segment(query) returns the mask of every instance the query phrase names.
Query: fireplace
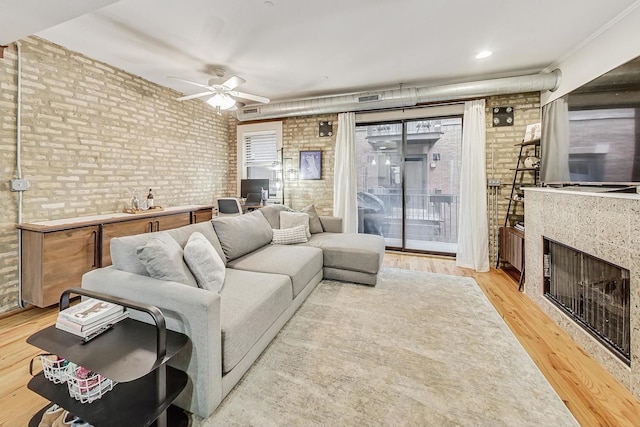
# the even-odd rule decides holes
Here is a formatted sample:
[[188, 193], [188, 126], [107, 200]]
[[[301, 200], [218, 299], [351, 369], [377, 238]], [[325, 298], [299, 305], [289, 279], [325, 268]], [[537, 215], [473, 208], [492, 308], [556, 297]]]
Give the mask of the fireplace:
[[[568, 189], [529, 187], [524, 189], [526, 202], [525, 207], [525, 266], [526, 272], [524, 292], [590, 356], [633, 393], [635, 397], [640, 399], [640, 220], [640, 194], [575, 192]], [[620, 273], [612, 273], [616, 281], [616, 292], [611, 293], [611, 285], [604, 285], [604, 290], [596, 287], [595, 293], [608, 302], [622, 297], [622, 293], [629, 295], [626, 303], [605, 304], [601, 309], [600, 325], [610, 325], [609, 330], [618, 329], [622, 338], [616, 345], [620, 350], [599, 337], [594, 339], [596, 333], [583, 325], [580, 320], [573, 320], [571, 310], [580, 314], [580, 296], [574, 308], [563, 300], [565, 291], [558, 291], [554, 297], [550, 296], [550, 277], [545, 278], [544, 255], [549, 250], [545, 238], [593, 257], [622, 269]], [[555, 275], [561, 275], [557, 256], [553, 256], [547, 269], [556, 268]], [[582, 297], [582, 308], [593, 313], [592, 300]], [[553, 299], [560, 301], [566, 308], [560, 308]], [[630, 320], [630, 325], [618, 327], [626, 323], [625, 317]], [[575, 283], [574, 289], [585, 284]]]
[[543, 274], [544, 284], [543, 289], [545, 297], [599, 341], [626, 364], [630, 365], [631, 356], [630, 311], [630, 271], [626, 269], [545, 237], [543, 241]]

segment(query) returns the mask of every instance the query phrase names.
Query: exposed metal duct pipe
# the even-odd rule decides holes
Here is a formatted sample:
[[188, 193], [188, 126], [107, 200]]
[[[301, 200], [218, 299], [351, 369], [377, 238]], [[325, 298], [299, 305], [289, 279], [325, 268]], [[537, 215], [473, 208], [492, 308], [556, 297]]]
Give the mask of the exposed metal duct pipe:
[[456, 100], [488, 96], [533, 92], [545, 90], [554, 90], [558, 88], [560, 77], [560, 70], [557, 69], [550, 73], [523, 76], [488, 80], [474, 82], [454, 84], [431, 87], [423, 87], [417, 89], [418, 95], [418, 103]]
[[366, 92], [353, 94], [323, 97], [271, 103], [266, 105], [258, 104], [244, 106], [237, 111], [238, 120], [242, 121], [344, 112], [349, 111], [361, 111], [393, 108], [410, 107], [422, 103], [457, 100], [486, 96], [501, 95], [549, 90], [553, 91], [558, 87], [561, 74], [559, 69], [549, 73], [530, 75], [437, 86]]

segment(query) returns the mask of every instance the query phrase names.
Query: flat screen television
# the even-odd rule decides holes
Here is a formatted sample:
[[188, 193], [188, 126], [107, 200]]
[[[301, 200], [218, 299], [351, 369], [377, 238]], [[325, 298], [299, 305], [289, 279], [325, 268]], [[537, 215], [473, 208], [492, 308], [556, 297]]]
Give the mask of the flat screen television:
[[249, 193], [262, 193], [262, 190], [269, 190], [269, 179], [241, 179], [241, 197], [246, 198]]
[[546, 185], [625, 186], [640, 185], [640, 57], [639, 57], [612, 70], [543, 107], [542, 111], [541, 164], [541, 182]]

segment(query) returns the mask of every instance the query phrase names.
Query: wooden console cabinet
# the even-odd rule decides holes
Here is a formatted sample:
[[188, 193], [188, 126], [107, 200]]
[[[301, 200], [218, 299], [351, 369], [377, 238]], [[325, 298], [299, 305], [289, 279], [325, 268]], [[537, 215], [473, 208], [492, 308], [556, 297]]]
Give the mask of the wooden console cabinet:
[[41, 307], [57, 304], [62, 293], [67, 288], [80, 286], [82, 275], [93, 269], [111, 265], [110, 242], [111, 238], [171, 229], [211, 219], [213, 206], [198, 205], [168, 208], [160, 212], [137, 214], [116, 213], [89, 217], [19, 224], [22, 243], [22, 297], [25, 302]]
[[512, 227], [499, 227], [499, 244], [498, 265], [502, 262], [507, 262], [520, 273], [519, 284], [519, 290], [522, 290], [524, 276], [525, 238], [525, 233]]

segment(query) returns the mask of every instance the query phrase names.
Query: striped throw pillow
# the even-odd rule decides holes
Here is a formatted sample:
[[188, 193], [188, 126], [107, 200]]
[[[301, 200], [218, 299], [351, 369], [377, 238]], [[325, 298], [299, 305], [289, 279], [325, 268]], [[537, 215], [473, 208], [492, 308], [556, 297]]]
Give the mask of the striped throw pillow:
[[306, 231], [308, 226], [304, 225], [300, 225], [295, 227], [283, 229], [273, 229], [273, 237], [272, 242], [273, 244], [284, 245], [290, 244], [307, 242], [308, 240]]

